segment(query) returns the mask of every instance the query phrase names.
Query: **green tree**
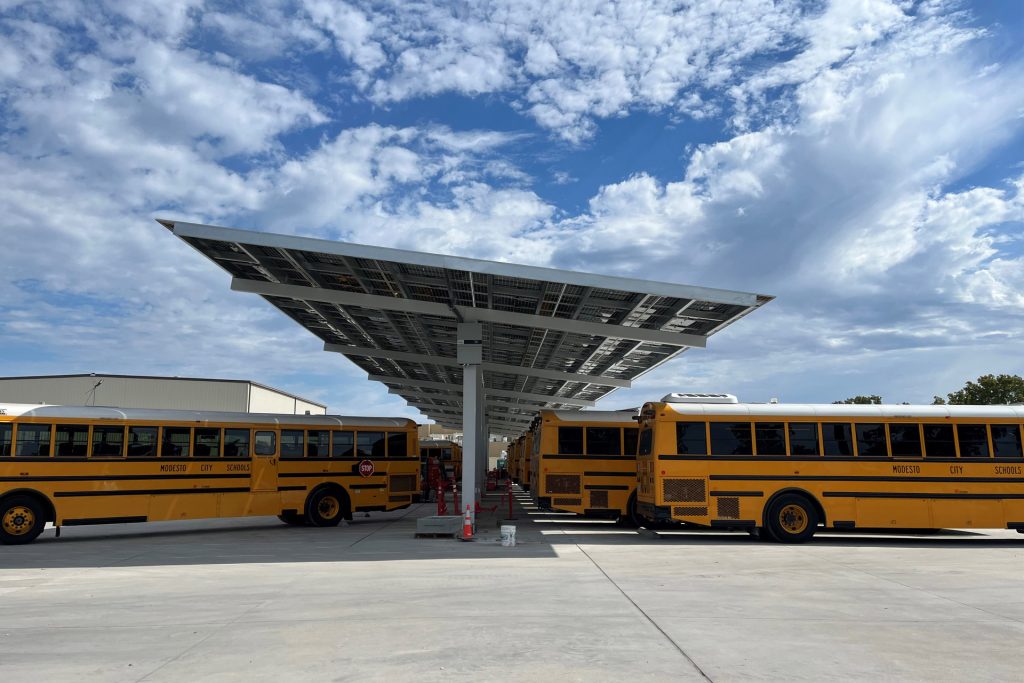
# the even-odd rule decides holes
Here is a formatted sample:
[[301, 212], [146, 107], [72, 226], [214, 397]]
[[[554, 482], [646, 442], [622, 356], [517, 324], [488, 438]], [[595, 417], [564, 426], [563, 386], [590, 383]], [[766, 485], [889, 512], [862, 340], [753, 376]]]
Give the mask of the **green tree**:
[[1017, 403], [1024, 403], [1024, 376], [1003, 374], [997, 375], [988, 374], [979, 377], [976, 382], [968, 381], [962, 389], [947, 394], [947, 400], [938, 396], [934, 397], [933, 404], [974, 405], [999, 405]]
[[882, 404], [882, 397], [877, 395], [864, 396], [859, 395], [839, 401], [834, 401], [833, 404]]

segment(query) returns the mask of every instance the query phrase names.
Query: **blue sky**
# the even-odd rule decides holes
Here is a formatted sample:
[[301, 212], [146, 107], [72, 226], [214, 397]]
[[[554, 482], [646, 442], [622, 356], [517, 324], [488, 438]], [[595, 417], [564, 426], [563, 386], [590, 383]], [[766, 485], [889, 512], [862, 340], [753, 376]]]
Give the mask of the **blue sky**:
[[251, 378], [326, 402], [334, 412], [417, 415], [261, 300], [229, 291], [227, 277], [152, 221], [156, 216], [772, 294], [770, 305], [604, 402], [610, 409], [685, 390], [731, 391], [746, 400], [825, 401], [874, 392], [891, 401], [927, 402], [986, 372], [1024, 374], [1024, 14], [1014, 2], [724, 0], [718, 3], [497, 1], [484, 3], [276, 1], [240, 2], [169, 1], [24, 3], [0, 0], [0, 224], [7, 246], [0, 254], [2, 375], [96, 372]]

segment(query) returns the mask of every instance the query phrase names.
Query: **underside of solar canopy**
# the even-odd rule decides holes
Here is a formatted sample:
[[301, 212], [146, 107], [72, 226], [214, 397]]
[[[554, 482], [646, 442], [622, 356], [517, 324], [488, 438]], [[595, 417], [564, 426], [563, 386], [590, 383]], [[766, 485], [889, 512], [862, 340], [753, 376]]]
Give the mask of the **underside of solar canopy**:
[[[708, 337], [771, 300], [767, 295], [622, 278], [165, 220], [159, 222], [232, 275], [232, 290], [258, 294], [325, 342], [324, 349], [343, 355], [438, 424], [472, 433], [466, 422], [487, 424], [487, 433], [522, 434], [541, 408], [578, 409], [590, 407], [616, 389], [629, 387], [632, 380], [690, 347], [704, 347]], [[471, 387], [469, 371], [478, 383]]]

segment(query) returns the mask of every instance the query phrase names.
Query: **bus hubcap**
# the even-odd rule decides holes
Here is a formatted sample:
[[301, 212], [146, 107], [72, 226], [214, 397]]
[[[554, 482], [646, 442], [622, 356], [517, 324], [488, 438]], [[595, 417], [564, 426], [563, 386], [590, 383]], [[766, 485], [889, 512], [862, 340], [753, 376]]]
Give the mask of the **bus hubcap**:
[[22, 506], [16, 506], [6, 511], [3, 517], [2, 524], [4, 530], [11, 535], [21, 535], [25, 534], [34, 526], [35, 520], [34, 514], [29, 508]]
[[320, 513], [325, 519], [330, 519], [337, 515], [340, 509], [340, 505], [337, 499], [333, 497], [324, 497], [321, 501], [318, 507]]
[[782, 526], [788, 533], [798, 534], [805, 530], [807, 526], [807, 518], [804, 510], [799, 505], [786, 505], [780, 512], [779, 519]]

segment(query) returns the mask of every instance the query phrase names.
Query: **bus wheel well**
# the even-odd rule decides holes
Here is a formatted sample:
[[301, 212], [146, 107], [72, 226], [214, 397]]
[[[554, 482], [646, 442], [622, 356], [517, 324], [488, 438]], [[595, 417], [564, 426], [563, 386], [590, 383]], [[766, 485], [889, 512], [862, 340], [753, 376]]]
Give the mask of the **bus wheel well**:
[[826, 525], [826, 516], [825, 511], [819, 500], [811, 493], [803, 489], [795, 487], [788, 487], [775, 492], [766, 502], [762, 511], [762, 525], [767, 527], [769, 511], [774, 503], [780, 496], [790, 494], [797, 495], [807, 499], [814, 507], [818, 514], [820, 523], [824, 526]]
[[352, 506], [351, 499], [346, 489], [338, 483], [324, 483], [315, 487], [309, 493], [306, 500], [306, 506], [315, 495], [321, 491], [329, 491], [338, 496], [343, 505], [342, 518], [350, 521], [352, 518]]
[[50, 522], [56, 522], [55, 507], [46, 495], [38, 491], [31, 489], [16, 489], [7, 492], [2, 496], [0, 496], [0, 503], [12, 497], [21, 496], [25, 496], [30, 497], [38, 501], [45, 513], [45, 521]]

